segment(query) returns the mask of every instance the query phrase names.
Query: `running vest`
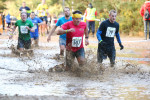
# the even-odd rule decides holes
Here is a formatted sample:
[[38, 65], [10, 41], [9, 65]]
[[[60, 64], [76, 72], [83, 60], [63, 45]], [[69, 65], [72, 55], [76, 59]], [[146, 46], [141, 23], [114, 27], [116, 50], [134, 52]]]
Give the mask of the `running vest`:
[[87, 8], [87, 15], [86, 19], [88, 20], [95, 21], [95, 14], [96, 8]]

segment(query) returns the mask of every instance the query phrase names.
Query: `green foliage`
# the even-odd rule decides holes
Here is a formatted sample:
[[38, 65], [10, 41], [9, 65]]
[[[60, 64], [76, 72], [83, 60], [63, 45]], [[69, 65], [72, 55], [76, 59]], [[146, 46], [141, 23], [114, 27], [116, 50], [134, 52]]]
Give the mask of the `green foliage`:
[[[98, 14], [97, 19], [104, 17], [105, 18], [109, 18], [109, 11], [112, 9], [116, 9], [118, 14], [117, 17], [117, 22], [119, 22], [120, 26], [120, 33], [130, 35], [137, 35], [139, 31], [142, 31], [143, 33], [143, 29], [144, 27], [142, 17], [141, 17], [139, 12], [141, 7], [145, 1], [146, 0], [46, 0], [47, 3], [49, 7], [49, 12], [51, 15], [55, 15], [58, 16], [61, 11], [62, 13], [64, 5], [65, 6], [67, 6], [71, 9], [71, 13], [74, 10], [79, 10], [84, 14], [88, 4], [91, 2], [94, 8], [95, 7], [97, 10]], [[28, 6], [33, 10], [31, 11], [35, 11], [39, 3], [40, 5], [41, 1], [42, 0], [0, 0], [0, 10], [1, 12], [1, 9], [6, 9], [1, 7], [7, 7], [8, 11], [12, 14], [10, 15], [19, 16], [19, 9], [21, 6], [23, 1], [26, 1], [27, 6]], [[2, 5], [4, 5], [4, 2], [1, 1], [7, 1], [7, 6], [1, 6]], [[96, 29], [98, 26], [98, 21], [96, 21]], [[65, 1], [64, 3], [62, 2]]]

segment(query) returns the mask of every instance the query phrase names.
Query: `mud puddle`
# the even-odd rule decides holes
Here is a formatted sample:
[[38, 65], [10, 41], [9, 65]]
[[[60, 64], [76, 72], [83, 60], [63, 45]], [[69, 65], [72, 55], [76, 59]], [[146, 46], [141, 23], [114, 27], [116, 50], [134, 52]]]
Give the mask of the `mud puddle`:
[[[123, 59], [117, 59], [117, 64], [113, 68], [109, 66], [109, 59], [105, 60], [102, 65], [97, 64], [96, 59], [95, 50], [90, 50], [86, 51], [87, 64], [82, 68], [82, 72], [80, 76], [78, 76], [78, 72], [74, 71], [67, 71], [69, 72], [63, 71], [59, 72], [55, 71], [49, 72], [49, 69], [54, 67], [54, 66], [58, 65], [58, 66], [64, 63], [64, 59], [62, 57], [61, 59], [56, 56], [59, 52], [59, 47], [55, 46], [55, 48], [51, 48], [55, 45], [51, 45], [42, 43], [40, 45], [40, 49], [34, 49], [34, 55], [30, 59], [27, 57], [22, 57], [12, 56], [11, 52], [6, 50], [6, 51], [2, 48], [0, 50], [2, 52], [0, 58], [0, 92], [1, 96], [15, 96], [19, 100], [23, 98], [41, 99], [48, 100], [47, 98], [49, 97], [64, 98], [76, 100], [84, 99], [88, 99], [113, 100], [146, 100], [150, 99], [150, 67], [146, 65], [129, 63]], [[9, 45], [5, 41], [2, 47], [6, 47]], [[76, 63], [74, 67], [76, 67]], [[48, 49], [45, 48], [48, 47]]]

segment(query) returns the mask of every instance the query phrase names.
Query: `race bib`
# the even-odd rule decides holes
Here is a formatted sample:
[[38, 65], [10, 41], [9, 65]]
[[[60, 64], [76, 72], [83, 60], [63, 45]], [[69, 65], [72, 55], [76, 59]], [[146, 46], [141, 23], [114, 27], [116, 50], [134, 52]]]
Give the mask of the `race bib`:
[[82, 38], [83, 37], [73, 37], [72, 40], [72, 47], [80, 47], [81, 46]]
[[43, 16], [45, 16], [45, 11], [42, 11], [41, 14]]
[[106, 33], [106, 37], [114, 37], [115, 36], [116, 28], [110, 27], [108, 27]]
[[28, 32], [28, 28], [27, 30], [26, 26], [20, 26], [21, 34], [27, 34]]
[[37, 24], [33, 23], [34, 26], [32, 27], [35, 29], [37, 29]]

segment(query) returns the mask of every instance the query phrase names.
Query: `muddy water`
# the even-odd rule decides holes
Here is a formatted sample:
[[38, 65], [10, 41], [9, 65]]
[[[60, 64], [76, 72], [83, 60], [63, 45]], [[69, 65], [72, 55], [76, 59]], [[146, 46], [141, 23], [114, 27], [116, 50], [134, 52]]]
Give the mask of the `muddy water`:
[[[86, 99], [117, 100], [150, 100], [150, 67], [146, 65], [142, 64], [132, 63], [127, 62], [126, 60], [130, 60], [129, 56], [125, 58], [118, 57], [116, 62], [117, 62], [114, 68], [109, 67], [109, 59], [105, 60], [102, 65], [96, 64], [96, 53], [95, 49], [87, 49], [86, 53], [87, 63], [82, 69], [82, 73], [78, 76], [79, 73], [75, 71], [77, 70], [66, 72], [49, 72], [49, 68], [53, 68], [56, 64], [57, 65], [64, 63], [64, 59], [57, 59], [54, 54], [59, 53], [58, 46], [51, 45], [45, 44], [40, 44], [40, 49], [34, 49], [34, 56], [29, 59], [28, 57], [23, 57], [21, 58], [12, 54], [10, 50], [5, 48], [10, 44], [6, 42], [8, 41], [4, 41], [0, 49], [0, 60], [1, 58], [0, 65], [0, 94], [3, 95], [14, 96], [16, 94], [19, 99], [24, 98], [29, 96], [30, 99], [36, 97], [34, 96], [49, 100], [46, 98], [55, 96], [59, 98], [63, 97], [69, 99]], [[123, 52], [129, 52], [127, 50]], [[24, 96], [22, 97], [18, 97], [19, 96]], [[136, 59], [131, 60], [137, 60]]]

